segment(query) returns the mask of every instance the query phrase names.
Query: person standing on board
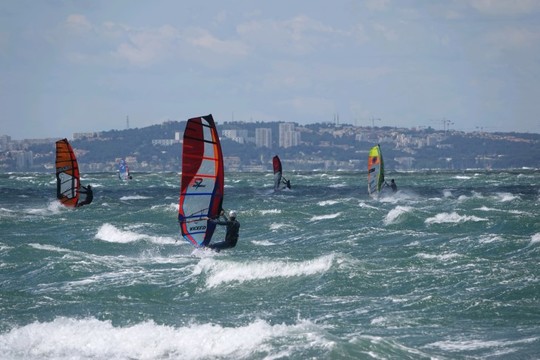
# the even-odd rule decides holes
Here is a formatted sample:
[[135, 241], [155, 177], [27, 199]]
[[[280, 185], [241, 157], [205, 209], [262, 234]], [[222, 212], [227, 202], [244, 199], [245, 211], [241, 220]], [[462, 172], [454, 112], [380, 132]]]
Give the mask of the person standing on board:
[[391, 188], [393, 192], [397, 192], [397, 186], [394, 179], [391, 179], [391, 183], [389, 185], [385, 180], [384, 182], [384, 186], [386, 186], [391, 187]]
[[390, 186], [393, 192], [397, 192], [397, 186], [394, 180], [395, 179], [391, 179], [391, 183]]
[[90, 204], [93, 200], [93, 191], [91, 185], [89, 185], [86, 187], [82, 186], [80, 192], [80, 193], [85, 194], [86, 194], [85, 200], [81, 202], [77, 203], [76, 207], [79, 207]]
[[232, 248], [236, 246], [239, 235], [240, 223], [236, 219], [236, 211], [229, 211], [229, 218], [226, 217], [223, 210], [222, 210], [219, 217], [222, 217], [226, 220], [222, 221], [218, 219], [210, 219], [208, 220], [218, 225], [222, 225], [227, 227], [225, 239], [223, 242], [208, 245], [207, 247], [218, 252], [223, 249]]
[[291, 189], [291, 187], [290, 180], [288, 180], [283, 177], [282, 179], [282, 183], [286, 186], [282, 188], [282, 189], [286, 188]]

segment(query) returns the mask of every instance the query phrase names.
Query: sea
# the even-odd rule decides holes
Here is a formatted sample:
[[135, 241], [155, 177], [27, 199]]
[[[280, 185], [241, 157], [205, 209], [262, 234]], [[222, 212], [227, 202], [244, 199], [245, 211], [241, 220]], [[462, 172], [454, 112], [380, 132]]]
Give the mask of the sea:
[[[386, 174], [397, 182], [398, 192], [384, 190], [377, 199], [368, 196], [366, 172], [284, 172], [293, 188], [274, 193], [272, 173], [226, 173], [224, 209], [237, 211], [241, 229], [237, 247], [219, 253], [197, 249], [181, 237], [177, 220], [180, 179], [178, 173], [134, 173], [131, 181], [120, 181], [116, 173], [83, 173], [82, 183], [94, 186], [94, 203], [72, 210], [57, 203], [54, 173], [0, 173], [0, 359], [540, 359], [540, 169], [521, 169], [502, 171], [482, 170], [397, 172]], [[225, 234], [223, 227], [217, 228], [212, 241], [221, 241]]]

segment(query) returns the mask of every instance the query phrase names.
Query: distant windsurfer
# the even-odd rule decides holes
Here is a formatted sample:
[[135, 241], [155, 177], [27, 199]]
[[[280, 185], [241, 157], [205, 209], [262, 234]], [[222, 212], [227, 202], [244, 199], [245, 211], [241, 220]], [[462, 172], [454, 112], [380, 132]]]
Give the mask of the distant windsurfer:
[[86, 187], [82, 186], [80, 192], [80, 193], [85, 194], [86, 194], [85, 200], [81, 202], [77, 203], [77, 205], [75, 206], [79, 207], [90, 204], [93, 200], [93, 191], [91, 185], [89, 185]]
[[391, 183], [389, 185], [385, 180], [385, 185], [391, 187], [391, 188], [393, 192], [397, 192], [397, 186], [394, 179], [391, 179]]
[[290, 180], [288, 180], [283, 177], [282, 180], [282, 181], [286, 188], [291, 189], [291, 187]]
[[239, 235], [240, 223], [236, 219], [236, 211], [229, 211], [229, 219], [224, 213], [224, 211], [221, 211], [220, 216], [224, 218], [224, 220], [219, 220], [219, 217], [216, 219], [210, 219], [208, 220], [218, 225], [222, 225], [227, 227], [225, 241], [214, 244], [207, 245], [207, 247], [214, 250], [218, 252], [221, 250], [235, 247], [237, 243]]

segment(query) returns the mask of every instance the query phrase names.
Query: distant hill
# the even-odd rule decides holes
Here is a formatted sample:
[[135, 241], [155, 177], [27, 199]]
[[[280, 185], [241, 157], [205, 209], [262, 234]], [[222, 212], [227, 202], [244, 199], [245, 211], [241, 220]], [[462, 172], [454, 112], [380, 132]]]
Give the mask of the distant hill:
[[[340, 170], [363, 171], [367, 168], [367, 153], [370, 147], [377, 143], [381, 144], [386, 167], [391, 170], [440, 169], [468, 169], [472, 168], [507, 169], [527, 167], [540, 169], [540, 134], [516, 133], [495, 133], [447, 131], [439, 131], [429, 128], [420, 130], [388, 127], [357, 127], [345, 124], [312, 124], [304, 126], [295, 124], [295, 129], [300, 135], [300, 145], [287, 148], [278, 148], [279, 122], [266, 123], [258, 122], [217, 122], [226, 161], [226, 171], [271, 171], [271, 157], [278, 153], [288, 171], [299, 170]], [[163, 124], [131, 129], [104, 131], [92, 136], [70, 141], [77, 152], [81, 171], [115, 171], [118, 158], [126, 158], [132, 171], [180, 171], [182, 150], [180, 142], [174, 139], [181, 139], [186, 121], [168, 121]], [[26, 145], [25, 150], [33, 153], [32, 171], [51, 171], [54, 160], [54, 143]], [[270, 128], [273, 136], [272, 149], [255, 146], [255, 132], [257, 128]], [[0, 164], [5, 172], [18, 170], [13, 151], [3, 152]], [[248, 135], [241, 139], [231, 139], [222, 135], [224, 130], [240, 130]]]

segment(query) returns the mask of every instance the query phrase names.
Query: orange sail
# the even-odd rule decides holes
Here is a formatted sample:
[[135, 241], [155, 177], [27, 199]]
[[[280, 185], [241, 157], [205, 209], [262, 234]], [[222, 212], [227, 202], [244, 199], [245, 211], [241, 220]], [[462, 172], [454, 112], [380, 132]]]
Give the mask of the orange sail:
[[80, 179], [78, 164], [73, 150], [67, 139], [63, 139], [56, 142], [56, 168], [57, 190], [57, 199], [64, 205], [70, 207], [75, 207], [79, 199]]

